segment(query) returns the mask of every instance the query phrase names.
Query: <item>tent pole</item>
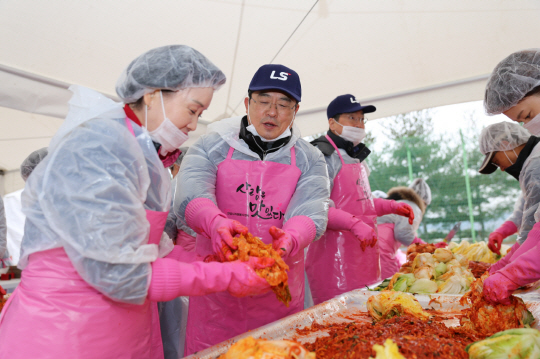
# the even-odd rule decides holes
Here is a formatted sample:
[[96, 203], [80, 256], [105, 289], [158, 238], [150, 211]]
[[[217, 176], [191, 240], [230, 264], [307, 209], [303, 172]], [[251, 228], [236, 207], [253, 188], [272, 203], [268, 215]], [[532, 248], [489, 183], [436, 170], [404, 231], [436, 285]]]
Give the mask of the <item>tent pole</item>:
[[413, 174], [412, 165], [411, 152], [409, 146], [408, 138], [407, 137], [405, 138], [407, 153], [408, 166], [409, 174], [409, 179], [411, 183], [413, 180]]
[[476, 238], [474, 227], [474, 216], [473, 211], [471, 191], [468, 170], [467, 156], [466, 151], [464, 137], [460, 128], [460, 134], [462, 142], [463, 154], [463, 159], [464, 171], [466, 186], [467, 196], [468, 200], [469, 214], [471, 226], [471, 234], [473, 242], [476, 242]]

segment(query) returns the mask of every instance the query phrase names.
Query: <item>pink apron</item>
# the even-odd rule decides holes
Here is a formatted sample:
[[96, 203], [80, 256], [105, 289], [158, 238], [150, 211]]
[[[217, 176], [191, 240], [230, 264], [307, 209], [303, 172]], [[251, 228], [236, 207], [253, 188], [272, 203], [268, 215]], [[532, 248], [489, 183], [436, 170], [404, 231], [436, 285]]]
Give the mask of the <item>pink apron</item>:
[[[0, 319], [0, 356], [8, 358], [48, 358], [55, 359], [68, 357], [77, 358], [145, 358], [158, 359], [163, 358], [163, 352], [157, 307], [157, 303], [147, 300], [141, 305], [129, 304], [113, 301], [89, 285], [77, 272], [62, 247], [30, 254], [29, 263], [22, 273], [22, 280], [4, 307]], [[146, 210], [146, 217], [150, 224], [149, 244], [159, 244], [165, 225], [168, 213]], [[129, 129], [133, 133], [130, 122], [126, 120]]]
[[[272, 243], [272, 238], [268, 231], [271, 226], [282, 228], [287, 207], [295, 191], [301, 172], [296, 166], [295, 148], [291, 148], [291, 165], [265, 161], [232, 160], [234, 149], [231, 147], [225, 160], [218, 165], [216, 184], [216, 196], [218, 208], [231, 219], [237, 220], [248, 228], [251, 233], [259, 237], [267, 244]], [[288, 281], [292, 299], [288, 308], [278, 300], [272, 291], [260, 296], [240, 298], [233, 297], [227, 292], [218, 293], [197, 297], [190, 297], [185, 356], [194, 353], [243, 333], [303, 310], [304, 300], [304, 255], [302, 250], [299, 253], [286, 261], [290, 268]], [[197, 235], [196, 252], [203, 257], [213, 253], [209, 238]]]
[[[318, 304], [333, 298], [338, 295], [373, 284], [381, 279], [378, 242], [373, 248], [367, 247], [363, 253], [359, 242], [351, 231], [336, 231], [327, 229], [323, 236], [308, 247], [306, 259], [306, 271], [314, 304]], [[349, 212], [373, 228], [377, 231], [376, 218], [376, 213], [366, 172], [361, 163], [345, 164], [337, 147], [330, 138], [325, 136], [334, 147], [342, 162], [342, 167], [334, 180], [334, 185], [330, 197], [334, 202], [336, 208]]]
[[378, 241], [380, 249], [381, 279], [389, 278], [399, 271], [400, 267], [400, 263], [397, 254], [401, 244], [400, 242], [395, 240], [394, 235], [394, 224], [390, 223], [378, 224]]

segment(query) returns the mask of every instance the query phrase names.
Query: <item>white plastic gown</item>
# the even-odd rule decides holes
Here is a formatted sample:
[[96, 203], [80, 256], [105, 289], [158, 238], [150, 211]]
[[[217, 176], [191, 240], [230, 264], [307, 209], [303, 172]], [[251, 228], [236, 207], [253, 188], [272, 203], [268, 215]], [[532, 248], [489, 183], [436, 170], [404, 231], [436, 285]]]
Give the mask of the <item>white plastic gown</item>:
[[[178, 234], [178, 230], [181, 230], [190, 235], [196, 238], [197, 233], [188, 226], [183, 217], [176, 216], [174, 212], [174, 207], [171, 202], [171, 208], [168, 215], [166, 225], [164, 229], [167, 235], [171, 238], [176, 238]], [[176, 190], [177, 186], [178, 179], [178, 175], [173, 181], [172, 185], [173, 189], [173, 195], [172, 202], [174, 202], [174, 194]]]
[[[335, 150], [330, 156], [324, 156], [327, 167], [329, 177], [330, 185], [330, 194], [333, 188], [335, 178], [341, 169], [342, 165], [341, 159]], [[349, 164], [360, 163], [360, 160], [356, 158], [353, 158], [347, 154], [347, 153], [344, 149], [338, 148], [345, 164]], [[369, 167], [365, 161], [361, 163], [369, 178], [370, 171]], [[334, 203], [330, 198], [330, 206], [335, 207]]]
[[[226, 157], [231, 146], [235, 149], [232, 160], [260, 161], [259, 156], [249, 149], [248, 145], [239, 137], [240, 127], [242, 116], [222, 120], [208, 127], [207, 134], [202, 136], [188, 151], [182, 163], [178, 176], [177, 188], [175, 192], [174, 211], [176, 215], [184, 219], [186, 208], [190, 201], [196, 198], [207, 198], [216, 203], [215, 187], [216, 183], [217, 167]], [[316, 226], [316, 239], [319, 239], [326, 229], [329, 200], [329, 184], [326, 166], [322, 153], [305, 140], [301, 139], [299, 129], [293, 125], [293, 133], [290, 141], [284, 146], [275, 152], [267, 154], [265, 161], [270, 161], [287, 165], [291, 163], [290, 148], [295, 145], [297, 167], [301, 170], [301, 175], [298, 181], [296, 189], [284, 216], [284, 224], [292, 217], [302, 215], [310, 217]]]
[[2, 197], [0, 197], [0, 259], [2, 259], [8, 257], [7, 248], [7, 228], [5, 212], [4, 205]]
[[506, 220], [506, 221], [510, 221], [514, 223], [518, 229], [519, 232], [519, 228], [520, 229], [523, 217], [523, 210], [524, 202], [523, 194], [520, 192], [519, 196], [514, 205], [513, 212]]
[[412, 226], [409, 223], [408, 217], [401, 216], [396, 214], [390, 214], [382, 216], [377, 218], [377, 224], [382, 224], [387, 223], [394, 224], [394, 239], [398, 241], [405, 246], [409, 246], [413, 241], [417, 234], [417, 231], [423, 218], [423, 214], [421, 210], [416, 203], [408, 200], [399, 200], [395, 202], [398, 202], [408, 204], [412, 208], [414, 213], [414, 218]]
[[49, 146], [49, 153], [29, 177], [22, 195], [23, 211], [26, 215], [25, 232], [23, 238], [19, 266], [22, 270], [27, 266], [29, 255], [36, 252], [63, 247], [78, 273], [90, 285], [111, 299], [127, 303], [142, 304], [146, 298], [151, 274], [151, 262], [172, 249], [172, 241], [164, 235], [159, 246], [168, 249], [160, 251], [157, 245], [148, 244], [149, 230], [145, 209], [156, 211], [169, 211], [171, 198], [170, 177], [160, 161], [150, 137], [134, 124], [135, 138], [127, 129], [122, 104], [117, 103], [92, 90], [73, 85], [70, 89], [75, 93], [70, 102], [70, 112]]
[[523, 197], [523, 213], [517, 239], [520, 244], [523, 244], [533, 226], [539, 219], [540, 189], [540, 144], [537, 144], [533, 149], [530, 155], [525, 162], [521, 171], [519, 178], [520, 185]]

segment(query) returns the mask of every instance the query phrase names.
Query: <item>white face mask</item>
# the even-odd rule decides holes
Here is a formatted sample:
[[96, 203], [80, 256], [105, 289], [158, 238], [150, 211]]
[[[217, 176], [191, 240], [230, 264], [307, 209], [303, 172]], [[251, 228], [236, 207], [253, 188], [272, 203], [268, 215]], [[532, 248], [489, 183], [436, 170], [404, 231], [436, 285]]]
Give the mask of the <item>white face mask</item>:
[[[288, 137], [292, 135], [290, 128], [295, 118], [295, 113], [291, 122], [291, 123], [287, 129], [280, 135], [276, 138], [271, 140], [268, 140], [262, 137], [257, 131], [255, 127], [251, 124], [246, 127], [246, 130], [253, 134], [254, 136], [258, 136], [263, 142], [273, 142], [278, 140], [284, 138]], [[249, 118], [249, 101], [248, 103], [248, 108], [247, 110], [248, 114], [247, 115], [249, 124], [251, 122]]]
[[356, 146], [366, 137], [366, 133], [364, 129], [362, 128], [351, 126], [344, 126], [339, 123], [339, 122], [336, 121], [334, 122], [343, 127], [342, 132], [339, 136], [343, 138], [348, 141], [352, 142], [354, 146]]
[[[150, 137], [157, 143], [161, 144], [160, 153], [163, 156], [178, 149], [182, 144], [188, 140], [189, 136], [175, 126], [166, 116], [164, 106], [162, 92], [160, 91], [161, 102], [164, 120], [157, 128], [149, 133]], [[148, 122], [147, 115], [147, 106], [145, 106], [145, 127], [148, 132], [147, 126]]]
[[528, 130], [531, 134], [535, 136], [539, 136], [540, 134], [540, 114], [538, 114], [531, 120], [527, 123], [523, 125], [524, 128]]

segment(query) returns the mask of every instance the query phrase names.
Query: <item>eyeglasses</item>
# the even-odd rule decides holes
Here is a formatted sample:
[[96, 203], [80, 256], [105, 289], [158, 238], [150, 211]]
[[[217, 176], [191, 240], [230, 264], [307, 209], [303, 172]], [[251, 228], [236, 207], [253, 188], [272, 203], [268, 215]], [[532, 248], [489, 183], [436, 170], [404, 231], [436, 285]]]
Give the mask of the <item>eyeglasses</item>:
[[270, 110], [272, 105], [274, 105], [278, 113], [282, 115], [291, 115], [296, 108], [296, 103], [291, 107], [290, 102], [285, 100], [278, 100], [275, 104], [268, 98], [263, 97], [259, 97], [258, 100], [251, 98], [255, 106], [254, 107], [258, 110], [263, 110], [265, 111]]
[[343, 118], [352, 123], [355, 125], [360, 123], [365, 124], [368, 119], [364, 117], [361, 118], [352, 116], [353, 115], [342, 115], [341, 114], [340, 119]]

